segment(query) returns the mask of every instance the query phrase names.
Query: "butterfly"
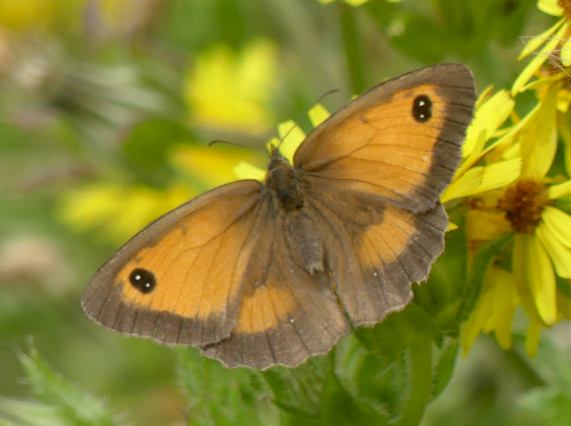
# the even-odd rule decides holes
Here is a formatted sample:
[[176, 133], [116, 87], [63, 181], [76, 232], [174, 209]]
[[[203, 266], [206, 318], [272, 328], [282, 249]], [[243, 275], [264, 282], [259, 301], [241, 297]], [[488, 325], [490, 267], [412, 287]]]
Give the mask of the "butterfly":
[[443, 64], [414, 71], [383, 83], [365, 92], [314, 129], [297, 149], [291, 165], [276, 147], [272, 148], [265, 181], [240, 180], [219, 187], [193, 199], [155, 221], [127, 242], [94, 274], [82, 297], [83, 309], [95, 322], [125, 334], [151, 338], [161, 343], [191, 345], [228, 366], [247, 366], [262, 369], [278, 364], [295, 367], [312, 355], [327, 353], [340, 338], [355, 327], [376, 325], [390, 313], [401, 310], [412, 300], [412, 283], [425, 280], [435, 259], [443, 250], [448, 218], [438, 198], [452, 178], [461, 157], [461, 146], [473, 115], [475, 91], [473, 75], [465, 65]]

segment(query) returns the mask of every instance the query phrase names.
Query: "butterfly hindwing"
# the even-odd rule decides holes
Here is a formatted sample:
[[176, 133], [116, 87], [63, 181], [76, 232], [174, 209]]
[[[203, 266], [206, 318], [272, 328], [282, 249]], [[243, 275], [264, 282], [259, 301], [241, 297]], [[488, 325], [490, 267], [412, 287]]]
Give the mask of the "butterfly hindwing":
[[240, 310], [236, 326], [228, 338], [202, 349], [209, 356], [219, 359], [229, 366], [246, 365], [263, 369], [276, 364], [295, 366], [304, 361], [308, 356], [327, 352], [341, 336], [348, 332], [348, 325], [327, 278], [323, 273], [310, 274], [305, 267], [298, 244], [292, 237], [285, 217], [269, 218], [263, 236], [259, 240], [251, 258], [244, 280], [244, 289], [240, 304]]
[[320, 186], [319, 197], [312, 200], [312, 205], [323, 220], [319, 221], [320, 232], [325, 242], [331, 274], [331, 282], [353, 326], [377, 324], [389, 313], [404, 308], [412, 298], [412, 283], [425, 280], [432, 263], [444, 249], [444, 234], [448, 221], [443, 207], [439, 204], [427, 212], [416, 214], [380, 201], [348, 193], [334, 192]]

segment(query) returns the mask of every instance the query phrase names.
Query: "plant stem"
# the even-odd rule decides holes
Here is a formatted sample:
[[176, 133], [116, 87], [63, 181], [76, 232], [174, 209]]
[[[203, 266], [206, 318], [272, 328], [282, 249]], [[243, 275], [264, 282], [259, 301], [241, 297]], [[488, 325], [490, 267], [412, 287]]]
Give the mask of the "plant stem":
[[428, 338], [419, 338], [416, 342], [409, 346], [408, 351], [408, 369], [409, 381], [408, 379], [409, 392], [402, 414], [395, 424], [395, 426], [411, 426], [419, 424], [424, 414], [425, 408], [430, 399], [432, 387], [432, 341]]

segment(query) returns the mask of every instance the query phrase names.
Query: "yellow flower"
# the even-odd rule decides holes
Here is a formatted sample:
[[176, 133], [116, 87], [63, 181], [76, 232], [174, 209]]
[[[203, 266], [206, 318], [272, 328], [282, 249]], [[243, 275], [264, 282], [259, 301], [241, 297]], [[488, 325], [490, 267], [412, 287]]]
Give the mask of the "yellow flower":
[[[548, 14], [562, 17], [553, 26], [538, 36], [531, 38], [522, 51], [519, 57], [520, 61], [533, 53], [536, 55], [529, 63], [520, 74], [512, 86], [512, 93], [516, 94], [526, 90], [526, 85], [532, 77], [542, 66], [547, 60], [552, 59], [552, 55], [559, 49], [558, 55], [563, 66], [567, 67], [571, 66], [571, 41], [570, 37], [571, 29], [570, 25], [571, 17], [571, 1], [567, 0], [539, 0], [538, 5], [539, 9]], [[556, 62], [560, 61], [555, 57]]]
[[66, 192], [60, 201], [58, 209], [60, 219], [76, 231], [97, 230], [102, 240], [117, 244], [122, 243], [160, 216], [187, 201], [200, 193], [219, 185], [235, 180], [232, 170], [239, 160], [245, 158], [258, 164], [260, 155], [242, 152], [237, 148], [218, 146], [210, 148], [198, 145], [181, 145], [173, 148], [169, 160], [177, 172], [166, 188], [162, 189], [139, 184], [134, 185], [114, 183], [95, 183]]
[[[504, 190], [491, 192], [482, 196], [467, 216], [467, 238], [472, 241], [492, 240], [507, 232], [514, 233], [511, 274], [492, 265], [486, 273], [482, 292], [474, 310], [464, 325], [461, 338], [465, 353], [478, 333], [494, 331], [500, 344], [503, 348], [509, 341], [505, 336], [506, 324], [516, 305], [522, 304], [530, 318], [526, 347], [530, 355], [535, 352], [539, 339], [541, 328], [555, 323], [566, 315], [561, 309], [561, 292], [557, 290], [556, 275], [568, 280], [571, 276], [571, 217], [555, 206], [555, 200], [571, 195], [571, 181], [567, 178], [556, 184], [547, 176], [555, 157], [557, 146], [557, 102], [560, 82], [549, 86], [543, 93], [537, 106], [512, 129], [507, 134], [511, 139], [503, 156], [521, 156], [521, 174], [517, 181]], [[502, 307], [490, 306], [490, 298], [498, 292], [513, 295], [510, 301], [504, 300]], [[506, 309], [503, 316], [492, 315], [492, 309]]]
[[277, 58], [275, 46], [268, 41], [258, 41], [249, 45], [238, 55], [225, 46], [217, 46], [198, 57], [195, 64], [189, 71], [185, 84], [185, 96], [190, 109], [190, 119], [196, 125], [208, 127], [221, 127], [227, 130], [248, 133], [262, 133], [268, 129], [273, 120], [270, 103], [277, 73]]
[[500, 130], [512, 113], [515, 103], [507, 91], [502, 90], [490, 97], [490, 90], [485, 90], [478, 101], [474, 120], [468, 129], [466, 139], [463, 146], [463, 160], [452, 182], [442, 195], [441, 199], [443, 203], [456, 199], [472, 196], [505, 186], [518, 179], [521, 169], [521, 161], [520, 157], [492, 159], [495, 161], [487, 162], [487, 158], [492, 156], [494, 150], [502, 149], [512, 140], [519, 127], [513, 125], [508, 131]]
[[[306, 136], [299, 126], [293, 120], [289, 120], [278, 124], [278, 133], [279, 137], [272, 138], [266, 145], [269, 152], [270, 146], [278, 146], [282, 155], [292, 164], [295, 152]], [[248, 162], [244, 161], [238, 164], [234, 169], [235, 175], [240, 179], [256, 179], [264, 182], [266, 172], [264, 169], [254, 166]], [[312, 125], [316, 127], [327, 118], [331, 114], [321, 104], [317, 104], [309, 110], [308, 116]]]
[[58, 208], [58, 214], [61, 220], [73, 229], [79, 232], [95, 229], [102, 240], [112, 242], [117, 244], [122, 243], [156, 218], [186, 201], [193, 195], [185, 185], [174, 185], [165, 190], [161, 190], [142, 185], [126, 186], [114, 183], [98, 183], [71, 190], [63, 195]]
[[50, 25], [57, 9], [56, 4], [57, 1], [51, 0], [0, 0], [0, 24], [17, 30], [44, 29]]
[[481, 333], [487, 333], [494, 332], [497, 341], [502, 349], [507, 349], [511, 348], [512, 322], [518, 300], [515, 282], [513, 274], [492, 264], [486, 271], [482, 290], [470, 317], [464, 324], [461, 335], [461, 344], [466, 354], [476, 338]]

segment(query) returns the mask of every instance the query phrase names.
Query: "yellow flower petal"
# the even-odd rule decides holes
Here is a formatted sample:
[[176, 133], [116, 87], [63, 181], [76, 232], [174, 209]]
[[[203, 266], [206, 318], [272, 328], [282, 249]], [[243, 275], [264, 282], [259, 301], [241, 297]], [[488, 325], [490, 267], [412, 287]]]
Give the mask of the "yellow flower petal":
[[552, 185], [548, 190], [548, 197], [551, 199], [557, 199], [562, 197], [571, 195], [571, 179], [570, 181], [564, 182], [560, 184]]
[[555, 16], [560, 16], [563, 14], [563, 10], [559, 3], [559, 0], [539, 0], [537, 5], [538, 9], [547, 14], [549, 14]]
[[251, 133], [258, 133], [266, 131], [273, 120], [269, 106], [271, 94], [276, 82], [277, 56], [275, 47], [270, 41], [260, 40], [251, 43], [240, 52], [236, 53], [226, 46], [217, 46], [200, 55], [189, 72], [185, 84], [185, 98], [191, 110], [190, 119], [202, 126], [223, 127], [236, 131]]
[[557, 146], [556, 110], [557, 94], [559, 89], [559, 85], [552, 85], [545, 93], [541, 99], [539, 107], [532, 112], [533, 116], [526, 127], [522, 128], [521, 133], [521, 153], [523, 161], [522, 176], [538, 179], [542, 179], [547, 173], [550, 168], [554, 158]]
[[536, 234], [539, 240], [548, 253], [554, 265], [556, 271], [558, 275], [564, 278], [571, 278], [571, 249], [562, 244], [555, 234], [553, 234], [552, 229], [544, 224], [542, 224], [536, 228]]
[[59, 208], [60, 216], [67, 224], [80, 231], [91, 229], [96, 229], [103, 240], [111, 241], [115, 243], [122, 243], [153, 220], [166, 212], [188, 200], [192, 195], [187, 187], [182, 185], [174, 185], [165, 190], [157, 190], [153, 188], [143, 186], [125, 187], [114, 184], [97, 184], [71, 191], [64, 195]]
[[267, 172], [263, 169], [253, 165], [249, 162], [241, 161], [232, 169], [234, 173], [238, 179], [252, 179], [257, 180], [264, 183], [266, 173]]
[[483, 287], [475, 306], [469, 317], [463, 324], [460, 339], [464, 355], [466, 355], [476, 338], [484, 329], [488, 320], [491, 316], [493, 303], [493, 293], [491, 290], [491, 283], [484, 279]]
[[235, 180], [235, 175], [232, 169], [241, 161], [255, 161], [258, 156], [233, 147], [227, 148], [222, 146], [212, 147], [213, 148], [197, 145], [184, 145], [175, 148], [170, 156], [170, 161], [179, 169], [192, 176], [203, 184], [202, 189], [206, 190]]
[[[567, 126], [564, 125], [559, 127], [560, 132], [560, 136], [563, 141], [564, 150], [564, 158], [565, 166], [567, 174], [571, 176], [571, 129]], [[571, 104], [571, 90], [570, 95], [569, 104]]]
[[452, 222], [449, 222], [447, 226], [446, 231], [447, 232], [453, 231], [458, 229], [458, 225]]
[[534, 300], [537, 311], [541, 318], [545, 323], [550, 325], [556, 322], [557, 318], [556, 293], [556, 283], [555, 276], [551, 262], [546, 251], [537, 238], [532, 236], [528, 238], [526, 256], [527, 268], [526, 268], [529, 279], [530, 290]]
[[538, 69], [542, 66], [544, 62], [548, 60], [550, 53], [555, 49], [566, 32], [568, 28], [568, 24], [563, 24], [554, 37], [550, 39], [531, 61], [527, 65], [517, 78], [512, 87], [512, 95], [515, 95], [523, 90], [522, 89], [532, 77]]
[[542, 324], [538, 321], [531, 319], [528, 328], [526, 335], [526, 340], [525, 345], [527, 353], [531, 356], [533, 356], [536, 354], [540, 339]]
[[54, 20], [57, 17], [58, 5], [57, 1], [51, 0], [20, 0], [16, 1], [10, 0], [0, 0], [0, 25], [7, 26], [17, 30], [37, 29], [48, 27]]
[[477, 109], [474, 119], [467, 132], [466, 140], [463, 146], [463, 155], [467, 156], [471, 154], [482, 131], [485, 131], [486, 138], [491, 137], [496, 131], [506, 120], [510, 115], [515, 104], [514, 101], [506, 90], [499, 91], [490, 98], [482, 103], [481, 107]]
[[511, 227], [505, 219], [504, 214], [495, 211], [477, 210], [469, 210], [467, 214], [466, 223], [466, 231], [470, 241], [490, 241], [495, 239], [502, 235], [509, 233], [511, 231]]
[[552, 35], [564, 22], [564, 20], [559, 20], [559, 21], [541, 34], [530, 39], [522, 50], [517, 60], [521, 60], [523, 59], [536, 50], [548, 40]]
[[556, 208], [550, 206], [546, 206], [542, 214], [542, 220], [545, 225], [550, 228], [551, 233], [565, 246], [571, 248], [571, 216]]
[[527, 271], [528, 260], [527, 251], [528, 243], [531, 237], [525, 234], [516, 234], [514, 238], [512, 258], [513, 265], [512, 269], [513, 271], [519, 298], [529, 316], [539, 321], [541, 321], [538, 314], [530, 288], [529, 281], [529, 275]]
[[462, 176], [448, 187], [442, 197], [442, 201], [446, 202], [452, 199], [465, 197], [505, 186], [513, 182], [519, 177], [522, 164], [520, 159], [503, 161], [486, 166], [475, 167], [469, 170]]
[[328, 118], [331, 114], [324, 106], [320, 104], [316, 104], [315, 106], [311, 108], [308, 114], [310, 121], [315, 128]]
[[113, 217], [117, 205], [121, 199], [122, 195], [122, 191], [120, 187], [116, 185], [97, 184], [69, 191], [63, 195], [59, 209], [59, 216], [63, 221], [76, 230], [82, 231], [99, 226]]
[[357, 7], [365, 3], [370, 0], [345, 0], [346, 3], [352, 6]]
[[282, 141], [281, 145], [279, 145], [281, 154], [286, 158], [292, 163], [294, 154], [298, 147], [303, 141], [306, 135], [296, 123], [292, 120], [288, 120], [288, 121], [280, 123], [278, 126], [278, 133]]
[[569, 38], [562, 46], [560, 54], [563, 65], [567, 67], [571, 66], [571, 38]]
[[507, 271], [499, 267], [491, 266], [489, 279], [493, 282], [494, 293], [492, 301], [493, 306], [493, 310], [491, 318], [494, 333], [499, 344], [502, 349], [508, 349], [511, 347], [512, 323], [517, 301], [517, 294], [513, 275]]

